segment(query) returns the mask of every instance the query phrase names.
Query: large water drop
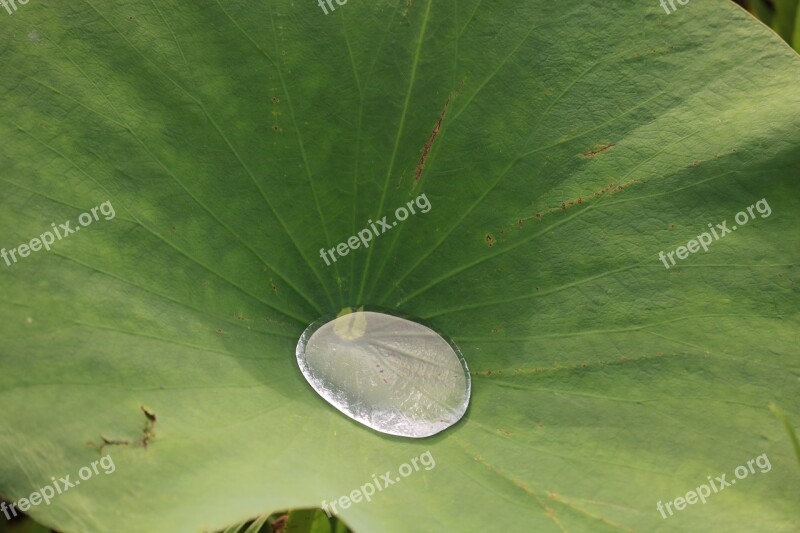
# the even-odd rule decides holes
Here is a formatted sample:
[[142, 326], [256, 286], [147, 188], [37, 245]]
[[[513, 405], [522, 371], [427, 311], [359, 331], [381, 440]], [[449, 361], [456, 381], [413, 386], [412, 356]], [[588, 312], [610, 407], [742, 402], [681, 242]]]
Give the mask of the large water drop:
[[467, 365], [457, 348], [428, 327], [406, 319], [382, 313], [346, 309], [334, 320], [319, 320], [308, 327], [298, 342], [296, 354], [300, 369], [312, 387], [333, 406], [358, 422], [383, 433], [416, 438], [431, 436], [455, 424], [465, 414], [470, 396], [471, 384]]

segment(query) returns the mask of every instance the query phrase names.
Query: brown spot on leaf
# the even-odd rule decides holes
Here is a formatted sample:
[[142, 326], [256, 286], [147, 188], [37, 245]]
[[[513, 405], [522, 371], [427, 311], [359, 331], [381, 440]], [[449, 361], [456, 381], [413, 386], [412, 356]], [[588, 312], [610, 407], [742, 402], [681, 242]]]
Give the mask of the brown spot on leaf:
[[443, 121], [445, 117], [450, 104], [453, 97], [460, 94], [464, 82], [462, 81], [455, 93], [448, 96], [443, 109], [431, 133], [425, 143], [424, 142], [422, 153], [416, 168], [414, 182], [412, 186], [412, 190], [416, 187], [420, 180], [424, 169], [425, 162], [427, 158], [435, 140], [441, 129]]
[[102, 435], [100, 437], [102, 443], [98, 446], [91, 442], [87, 443], [87, 445], [98, 448], [100, 454], [102, 455], [105, 447], [110, 446], [140, 446], [146, 449], [150, 441], [156, 436], [153, 430], [157, 420], [156, 414], [151, 410], [141, 404], [140, 409], [146, 417], [146, 424], [142, 431], [140, 439], [133, 441], [122, 439], [110, 439]]
[[581, 154], [585, 157], [595, 157], [609, 150], [616, 145], [612, 143], [600, 146], [597, 149]]
[[413, 0], [407, 0], [407, 4], [405, 9], [402, 15], [402, 18], [407, 18], [410, 9], [413, 5]]
[[140, 408], [150, 422], [156, 422], [157, 420], [156, 414], [142, 405]]

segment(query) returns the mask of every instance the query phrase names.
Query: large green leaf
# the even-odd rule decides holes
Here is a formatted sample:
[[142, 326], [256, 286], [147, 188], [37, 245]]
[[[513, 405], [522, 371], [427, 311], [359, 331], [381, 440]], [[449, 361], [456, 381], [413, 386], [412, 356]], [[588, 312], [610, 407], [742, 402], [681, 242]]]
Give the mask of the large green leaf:
[[[97, 460], [102, 436], [116, 467], [31, 510], [33, 518], [64, 531], [191, 531], [220, 528], [269, 512], [329, 503], [429, 450], [437, 462], [341, 513], [359, 531], [702, 530], [793, 531], [797, 525], [800, 477], [787, 422], [770, 414], [772, 402], [793, 422], [800, 420], [797, 275], [800, 211], [796, 182], [800, 151], [800, 61], [794, 52], [744, 11], [724, 1], [693, 1], [668, 15], [656, 2], [513, 0], [383, 0], [346, 2], [327, 15], [312, 1], [31, 1], [9, 16], [1, 11], [0, 245], [10, 249], [109, 200], [117, 213], [11, 265], [0, 264], [0, 455], [0, 493], [14, 501]], [[383, 436], [347, 419], [313, 392], [299, 372], [293, 351], [301, 331], [318, 317], [358, 305], [378, 306], [419, 318], [458, 342], [473, 373], [473, 398], [463, 422], [425, 441]], [[318, 254], [424, 193], [433, 206], [328, 267]], [[665, 520], [655, 508], [765, 452], [773, 466]], [[668, 269], [657, 258], [747, 208], [763, 198], [772, 210]]]

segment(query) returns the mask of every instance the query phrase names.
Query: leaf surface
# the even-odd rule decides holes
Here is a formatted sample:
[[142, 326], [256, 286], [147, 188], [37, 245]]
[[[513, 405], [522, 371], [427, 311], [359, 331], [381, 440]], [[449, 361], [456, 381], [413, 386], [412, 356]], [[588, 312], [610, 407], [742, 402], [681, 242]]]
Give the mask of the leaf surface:
[[[30, 513], [36, 520], [64, 531], [194, 531], [219, 529], [265, 513], [332, 502], [429, 451], [436, 461], [340, 513], [356, 531], [599, 531], [621, 529], [791, 531], [796, 525], [800, 477], [789, 432], [768, 406], [775, 402], [790, 420], [800, 420], [797, 263], [799, 258], [800, 60], [778, 37], [727, 1], [693, 2], [668, 15], [655, 3], [512, 1], [351, 1], [327, 15], [311, 1], [34, 2], [0, 18], [0, 139], [0, 244], [9, 250], [25, 242], [109, 200], [115, 212], [9, 266], [0, 262], [0, 456], [0, 494], [14, 501], [95, 461], [104, 437], [116, 470], [99, 473]], [[425, 441], [386, 437], [347, 419], [314, 393], [297, 369], [294, 348], [303, 329], [319, 317], [365, 304], [417, 317], [457, 342], [473, 374], [473, 397], [464, 421]], [[766, 452], [771, 468], [664, 520], [656, 507]], [[335, 246], [425, 194], [429, 207], [328, 265], [319, 253]], [[659, 258], [742, 211], [749, 221], [668, 269]], [[763, 198], [771, 213], [755, 209]]]

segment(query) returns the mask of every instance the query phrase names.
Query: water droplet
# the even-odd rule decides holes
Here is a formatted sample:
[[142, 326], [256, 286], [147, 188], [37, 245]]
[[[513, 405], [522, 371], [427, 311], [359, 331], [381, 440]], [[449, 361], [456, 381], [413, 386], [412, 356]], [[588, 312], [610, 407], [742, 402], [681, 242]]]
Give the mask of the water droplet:
[[419, 438], [434, 435], [455, 424], [466, 412], [471, 390], [470, 376], [466, 364], [457, 347], [428, 327], [410, 320], [383, 313], [346, 308], [335, 319], [325, 318], [312, 323], [301, 336], [296, 351], [299, 367], [310, 385], [327, 401], [340, 411], [368, 427], [387, 434]]

